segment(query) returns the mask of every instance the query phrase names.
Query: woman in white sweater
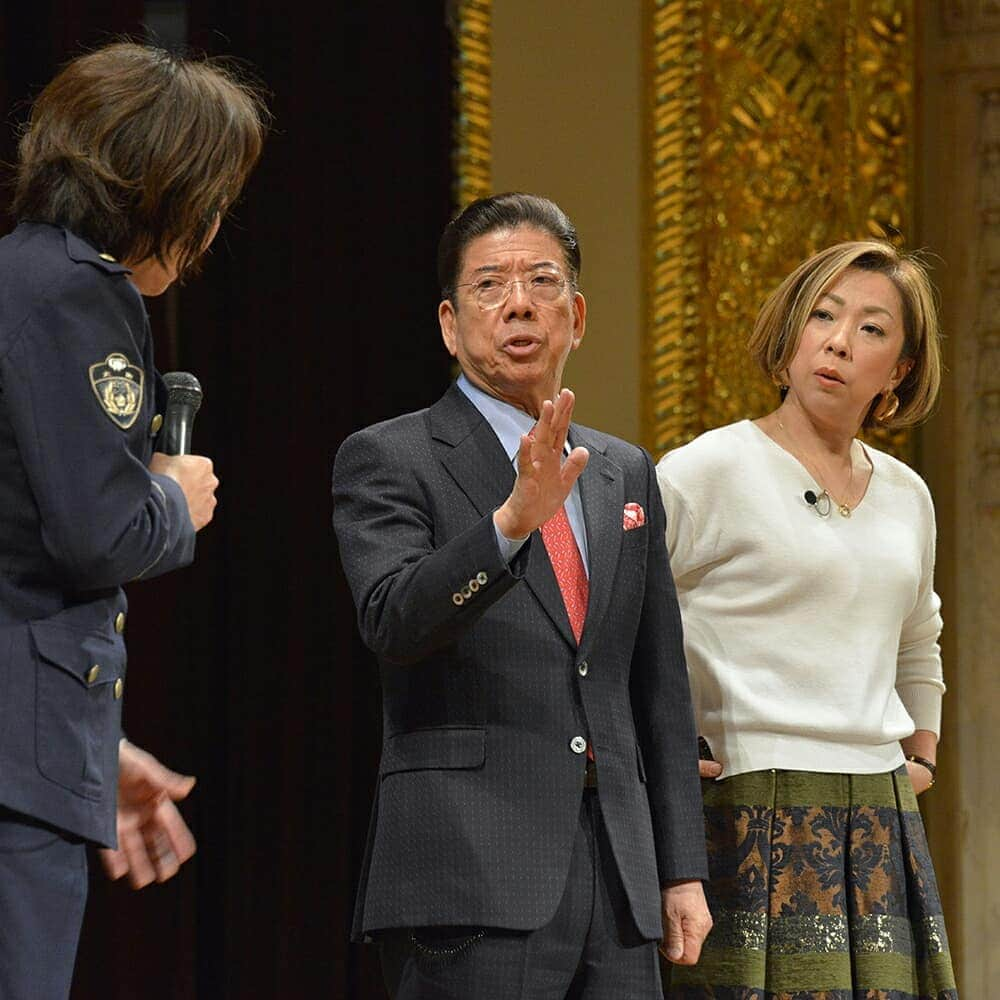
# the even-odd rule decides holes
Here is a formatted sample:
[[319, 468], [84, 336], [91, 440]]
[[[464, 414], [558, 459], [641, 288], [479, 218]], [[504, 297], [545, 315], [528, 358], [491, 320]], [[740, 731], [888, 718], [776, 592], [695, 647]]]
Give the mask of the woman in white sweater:
[[754, 358], [781, 389], [781, 405], [767, 416], [710, 431], [660, 460], [658, 475], [667, 515], [667, 541], [684, 621], [685, 645], [704, 754], [705, 815], [712, 878], [709, 897], [715, 923], [697, 967], [669, 969], [667, 997], [729, 1000], [916, 1000], [952, 1000], [957, 997], [936, 884], [915, 797], [933, 784], [942, 692], [939, 602], [933, 588], [935, 531], [932, 501], [923, 481], [904, 464], [856, 439], [864, 426], [911, 426], [929, 415], [940, 384], [939, 332], [932, 291], [923, 266], [879, 241], [835, 245], [802, 263], [766, 301], [749, 342]]

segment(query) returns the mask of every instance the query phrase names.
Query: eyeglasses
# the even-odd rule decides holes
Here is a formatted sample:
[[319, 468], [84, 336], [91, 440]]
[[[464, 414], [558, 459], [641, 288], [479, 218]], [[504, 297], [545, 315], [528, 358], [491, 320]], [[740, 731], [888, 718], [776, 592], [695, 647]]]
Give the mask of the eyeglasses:
[[541, 272], [524, 279], [514, 279], [505, 281], [493, 276], [485, 276], [474, 282], [459, 284], [454, 288], [470, 287], [477, 304], [481, 310], [490, 310], [502, 306], [512, 294], [514, 284], [519, 284], [523, 286], [528, 297], [536, 304], [552, 303], [558, 299], [568, 283], [561, 275]]

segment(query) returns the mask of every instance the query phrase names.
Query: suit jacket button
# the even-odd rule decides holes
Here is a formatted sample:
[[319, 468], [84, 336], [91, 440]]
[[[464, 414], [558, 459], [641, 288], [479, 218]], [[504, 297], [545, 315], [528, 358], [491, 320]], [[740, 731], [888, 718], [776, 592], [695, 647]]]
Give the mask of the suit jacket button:
[[114, 623], [114, 628], [116, 633], [121, 634], [124, 632], [126, 620], [126, 616], [124, 612], [120, 612], [115, 616]]
[[485, 585], [488, 581], [488, 576], [484, 571], [480, 571], [477, 575], [476, 579], [481, 586]]
[[463, 599], [467, 600], [472, 597], [472, 592], [471, 588], [467, 585], [461, 589], [461, 595]]
[[88, 670], [85, 676], [88, 683], [93, 684], [97, 679], [101, 671], [101, 666], [95, 664]]
[[588, 661], [584, 660], [579, 663], [578, 668], [578, 672], [581, 677], [587, 677], [589, 666]]
[[474, 578], [469, 581], [468, 586], [469, 590], [473, 593], [478, 592], [480, 585], [477, 579]]
[[581, 754], [585, 752], [587, 748], [587, 741], [581, 736], [576, 736], [571, 739], [569, 745], [571, 750], [576, 754]]
[[122, 679], [118, 678], [115, 682], [114, 687], [114, 697], [116, 700], [121, 699], [123, 692], [124, 687], [124, 683]]
[[464, 602], [464, 598], [462, 594], [457, 592], [452, 595], [452, 599], [453, 603], [457, 606], [461, 606]]

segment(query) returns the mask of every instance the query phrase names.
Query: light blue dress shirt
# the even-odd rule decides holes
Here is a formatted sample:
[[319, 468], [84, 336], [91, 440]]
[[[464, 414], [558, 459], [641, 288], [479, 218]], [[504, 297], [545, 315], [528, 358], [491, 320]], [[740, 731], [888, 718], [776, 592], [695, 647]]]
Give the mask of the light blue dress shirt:
[[[516, 470], [516, 458], [520, 445], [521, 436], [528, 433], [535, 425], [535, 419], [523, 411], [488, 394], [474, 385], [462, 373], [457, 380], [458, 387], [482, 415], [496, 435]], [[586, 533], [578, 480], [574, 484], [565, 504], [569, 522], [582, 559], [583, 565], [589, 577], [589, 565]], [[508, 539], [496, 528], [497, 539], [501, 554], [508, 564], [527, 539]]]

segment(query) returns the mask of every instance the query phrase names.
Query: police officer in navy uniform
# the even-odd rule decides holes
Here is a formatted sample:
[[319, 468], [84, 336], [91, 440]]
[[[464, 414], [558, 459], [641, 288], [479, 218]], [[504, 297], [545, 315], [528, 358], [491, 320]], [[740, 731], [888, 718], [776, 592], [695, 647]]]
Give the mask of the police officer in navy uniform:
[[40, 94], [20, 142], [14, 210], [20, 225], [0, 243], [0, 994], [6, 1000], [63, 1000], [68, 994], [85, 901], [87, 841], [103, 846], [105, 866], [112, 877], [127, 875], [135, 886], [170, 877], [193, 850], [193, 841], [174, 804], [193, 784], [123, 739], [120, 724], [126, 668], [124, 583], [151, 578], [190, 563], [197, 531], [212, 518], [217, 482], [209, 458], [156, 453], [164, 400], [142, 295], [159, 295], [202, 256], [260, 154], [265, 113], [256, 91], [218, 62], [183, 59], [146, 46], [118, 43], [73, 60]]

